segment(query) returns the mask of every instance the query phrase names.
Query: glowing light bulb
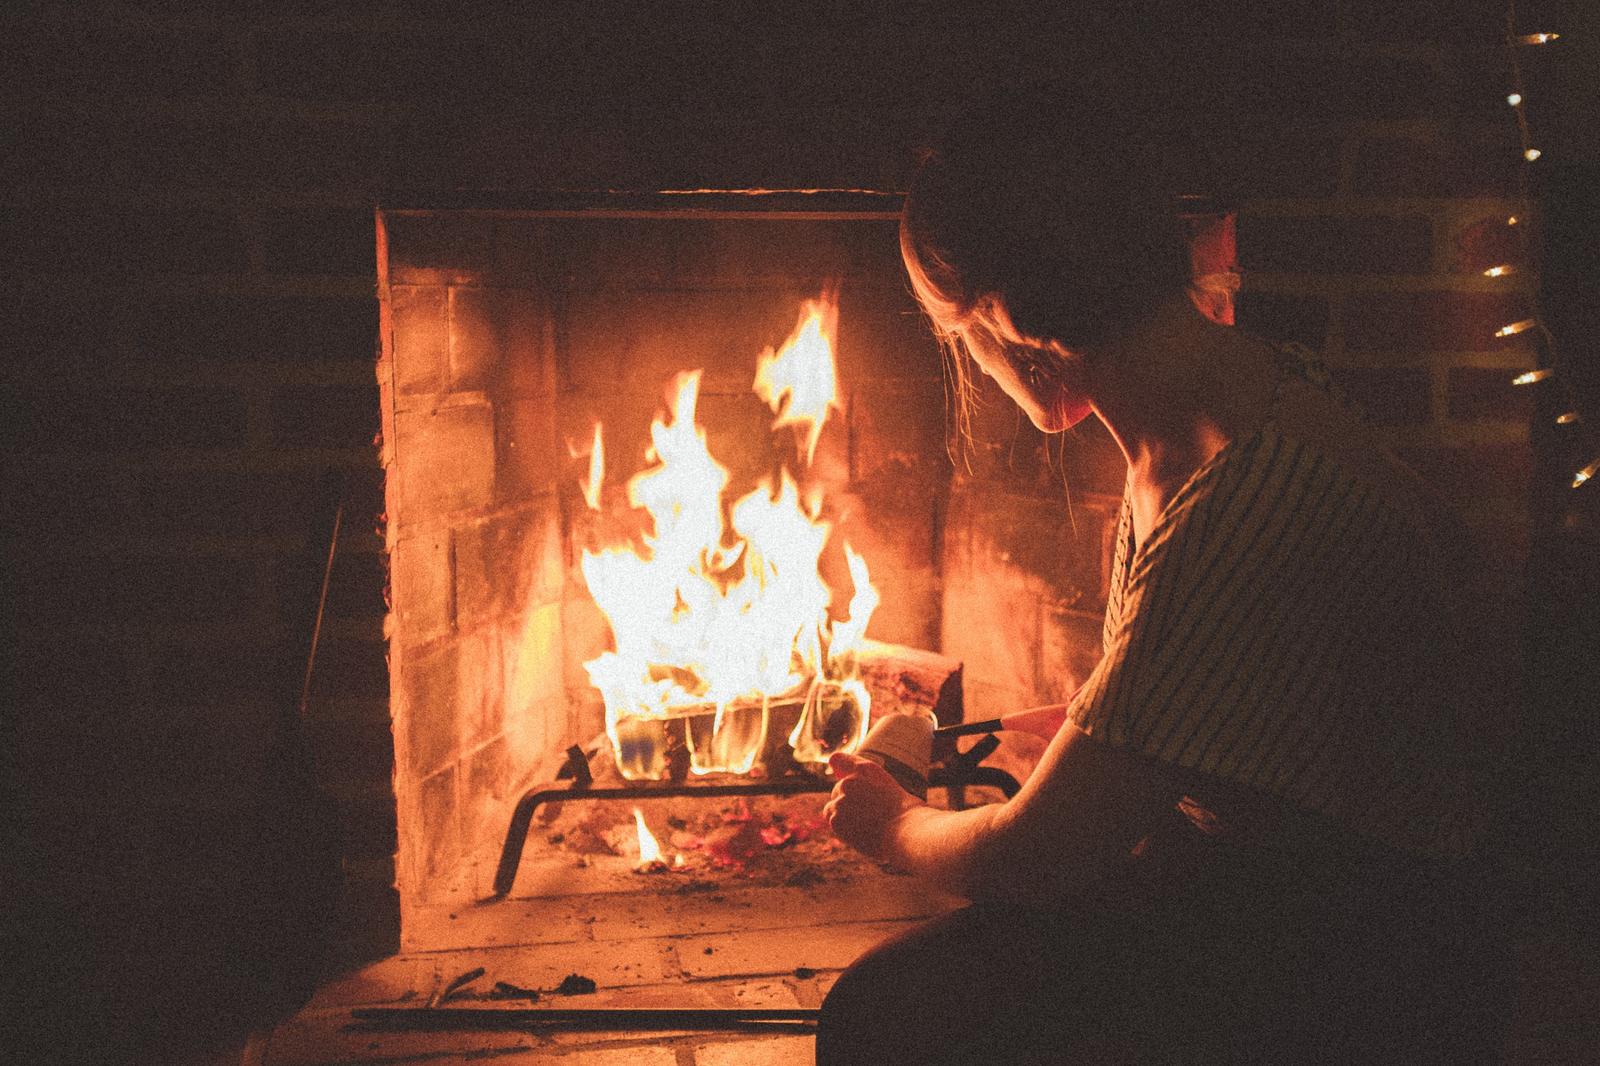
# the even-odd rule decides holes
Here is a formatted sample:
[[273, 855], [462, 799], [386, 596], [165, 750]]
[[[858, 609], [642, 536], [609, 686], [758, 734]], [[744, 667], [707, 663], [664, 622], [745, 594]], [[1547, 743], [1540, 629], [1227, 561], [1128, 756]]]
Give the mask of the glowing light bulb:
[[1541, 150], [1534, 148], [1527, 148], [1523, 154], [1526, 161], [1531, 162], [1537, 160], [1542, 154]]
[[1538, 323], [1533, 319], [1524, 319], [1504, 326], [1495, 332], [1495, 337], [1505, 337], [1521, 333], [1533, 327]]
[[1560, 37], [1560, 33], [1534, 33], [1519, 36], [1514, 39], [1516, 44], [1531, 46], [1541, 45], [1555, 41]]
[[1559, 425], [1567, 425], [1577, 423], [1581, 421], [1581, 415], [1576, 411], [1568, 411], [1557, 417], [1556, 422]]
[[1507, 103], [1513, 107], [1520, 106], [1523, 100], [1522, 94], [1513, 92], [1507, 96]]
[[1526, 372], [1513, 378], [1511, 384], [1520, 386], [1542, 381], [1552, 376], [1554, 372], [1552, 368], [1543, 368]]
[[1483, 271], [1484, 276], [1493, 278], [1502, 277], [1516, 272], [1515, 266], [1508, 264], [1501, 264], [1489, 268]]
[[1518, 217], [1513, 215], [1508, 217], [1506, 225], [1517, 225], [1519, 221]]
[[1571, 488], [1578, 488], [1591, 479], [1600, 468], [1600, 459], [1597, 459], [1575, 473], [1571, 484]]

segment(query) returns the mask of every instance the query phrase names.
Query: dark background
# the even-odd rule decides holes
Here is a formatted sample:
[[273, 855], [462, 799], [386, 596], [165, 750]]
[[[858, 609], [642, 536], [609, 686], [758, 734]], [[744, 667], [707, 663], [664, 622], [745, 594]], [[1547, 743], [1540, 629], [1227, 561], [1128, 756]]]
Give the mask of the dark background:
[[[0, 308], [7, 682], [4, 728], [5, 1006], [63, 1059], [249, 1025], [291, 999], [323, 944], [350, 960], [392, 946], [394, 822], [383, 631], [382, 491], [375, 447], [373, 207], [557, 188], [904, 186], [918, 142], [970, 87], [1050, 69], [1081, 70], [1100, 93], [1174, 92], [1236, 168], [1247, 199], [1382, 199], [1402, 215], [1416, 199], [1506, 197], [1519, 187], [1500, 4], [1450, 3], [986, 5], [860, 0], [801, 5], [552, 3], [417, 8], [372, 0], [292, 3], [10, 5], [0, 19], [5, 154], [0, 159]], [[1415, 451], [1480, 515], [1512, 567], [1532, 559], [1525, 582], [1533, 701], [1515, 774], [1527, 783], [1513, 833], [1542, 910], [1583, 895], [1594, 787], [1596, 492], [1564, 489], [1596, 439], [1549, 423], [1576, 402], [1592, 413], [1594, 254], [1577, 239], [1593, 208], [1598, 20], [1591, 4], [1521, 4], [1523, 28], [1561, 28], [1570, 39], [1528, 58], [1528, 113], [1544, 152], [1532, 191], [1551, 197], [1547, 305], [1575, 391], [1510, 392], [1499, 371], [1451, 376], [1451, 418], [1533, 422], [1532, 445], [1470, 432]], [[1434, 271], [1429, 231], [1335, 220], [1299, 226], [1245, 219], [1240, 250], [1247, 270], [1389, 277]], [[1261, 330], [1321, 343], [1337, 321], [1348, 349], [1364, 329], [1462, 330], [1474, 314], [1497, 323], [1506, 307], [1377, 299], [1378, 322], [1343, 298], [1289, 286], [1245, 293], [1240, 316]], [[281, 738], [297, 701], [331, 513], [342, 496], [347, 517], [305, 734], [328, 809], [305, 805]], [[1413, 368], [1367, 367], [1345, 377], [1393, 425], [1427, 422], [1427, 383]], [[338, 898], [324, 902], [315, 870], [325, 867]]]

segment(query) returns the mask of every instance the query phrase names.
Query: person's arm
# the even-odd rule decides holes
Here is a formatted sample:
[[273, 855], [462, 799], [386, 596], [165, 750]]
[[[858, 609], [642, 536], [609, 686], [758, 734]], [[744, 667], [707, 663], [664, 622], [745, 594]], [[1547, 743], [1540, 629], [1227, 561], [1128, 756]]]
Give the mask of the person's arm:
[[896, 865], [968, 898], [1039, 902], [1060, 901], [1087, 887], [1125, 859], [1132, 848], [1178, 800], [1182, 790], [1156, 766], [1089, 738], [1072, 724], [1062, 726], [1019, 795], [1007, 802], [963, 811], [941, 811], [919, 802], [901, 789], [880, 766], [857, 756], [836, 755], [831, 765], [841, 779], [825, 810], [837, 836], [872, 857]]

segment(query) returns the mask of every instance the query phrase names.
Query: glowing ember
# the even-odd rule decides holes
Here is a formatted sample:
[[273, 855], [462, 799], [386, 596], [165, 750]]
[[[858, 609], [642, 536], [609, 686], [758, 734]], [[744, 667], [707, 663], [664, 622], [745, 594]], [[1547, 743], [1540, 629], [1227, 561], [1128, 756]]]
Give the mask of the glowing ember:
[[[690, 768], [697, 773], [749, 773], [762, 752], [774, 706], [788, 707], [800, 715], [788, 738], [798, 760], [812, 763], [860, 745], [870, 705], [865, 687], [856, 679], [855, 655], [878, 599], [863, 558], [843, 545], [854, 588], [847, 618], [835, 621], [828, 612], [832, 593], [819, 574], [818, 562], [831, 531], [817, 489], [805, 493], [788, 469], [730, 505], [723, 498], [730, 473], [712, 457], [696, 417], [700, 371], [679, 374], [667, 416], [652, 423], [647, 469], [628, 481], [626, 497], [652, 519], [641, 545], [625, 544], [582, 553], [581, 569], [590, 593], [610, 624], [616, 648], [584, 664], [605, 701], [607, 727], [622, 775], [631, 779], [666, 777], [670, 727], [689, 749]], [[754, 388], [778, 412], [772, 428], [798, 426], [806, 432], [806, 462], [813, 456], [829, 408], [837, 407], [833, 347], [837, 309], [831, 300], [808, 301], [795, 332], [781, 347], [762, 356]], [[600, 426], [596, 428], [585, 498], [597, 508], [603, 467]]]
[[633, 811], [639, 846], [639, 861], [635, 868], [637, 872], [657, 872], [669, 869], [657, 840], [649, 830], [639, 808], [635, 807]]

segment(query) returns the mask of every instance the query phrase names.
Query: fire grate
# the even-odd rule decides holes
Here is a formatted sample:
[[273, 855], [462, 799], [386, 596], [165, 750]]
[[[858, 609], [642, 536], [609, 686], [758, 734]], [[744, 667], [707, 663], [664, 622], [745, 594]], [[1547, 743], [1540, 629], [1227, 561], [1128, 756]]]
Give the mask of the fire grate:
[[[626, 799], [636, 801], [678, 798], [780, 797], [831, 792], [834, 781], [798, 769], [770, 780], [732, 784], [689, 784], [684, 775], [664, 783], [647, 782], [625, 786], [594, 787], [588, 756], [579, 745], [568, 748], [556, 782], [537, 786], [524, 793], [513, 811], [497, 868], [492, 899], [504, 899], [513, 888], [535, 813], [544, 804]], [[929, 772], [929, 787], [944, 789], [951, 809], [965, 808], [967, 787], [993, 787], [1010, 799], [1021, 787], [1010, 773], [981, 763], [999, 747], [999, 738], [989, 732], [964, 753], [956, 748], [953, 730], [936, 737], [935, 763]]]

